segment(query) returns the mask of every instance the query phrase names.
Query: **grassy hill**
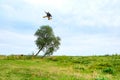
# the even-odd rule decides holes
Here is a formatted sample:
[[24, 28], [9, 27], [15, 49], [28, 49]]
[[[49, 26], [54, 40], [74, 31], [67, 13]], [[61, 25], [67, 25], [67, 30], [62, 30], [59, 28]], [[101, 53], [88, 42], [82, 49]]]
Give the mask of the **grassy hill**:
[[0, 80], [120, 80], [120, 57], [119, 55], [107, 56], [70, 56], [57, 56], [47, 57], [42, 59], [39, 57], [33, 58], [30, 56], [16, 56], [12, 55], [10, 56], [0, 56]]

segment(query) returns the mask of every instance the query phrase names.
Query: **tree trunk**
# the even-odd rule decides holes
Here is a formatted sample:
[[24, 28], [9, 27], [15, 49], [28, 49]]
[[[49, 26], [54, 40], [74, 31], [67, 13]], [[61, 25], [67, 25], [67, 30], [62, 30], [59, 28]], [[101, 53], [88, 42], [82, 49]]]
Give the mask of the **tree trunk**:
[[42, 49], [43, 49], [43, 47], [40, 49], [39, 50], [34, 56], [37, 56]]

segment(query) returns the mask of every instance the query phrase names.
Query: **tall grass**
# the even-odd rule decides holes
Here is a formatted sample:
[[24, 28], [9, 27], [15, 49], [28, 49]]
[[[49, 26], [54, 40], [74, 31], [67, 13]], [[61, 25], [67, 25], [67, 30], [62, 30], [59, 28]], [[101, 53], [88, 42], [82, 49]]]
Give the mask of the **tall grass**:
[[0, 58], [0, 80], [119, 80], [120, 78], [120, 57], [119, 55], [105, 56], [55, 56], [47, 57], [42, 59], [40, 56], [36, 57], [34, 57], [30, 55], [13, 55], [7, 56], [1, 55]]

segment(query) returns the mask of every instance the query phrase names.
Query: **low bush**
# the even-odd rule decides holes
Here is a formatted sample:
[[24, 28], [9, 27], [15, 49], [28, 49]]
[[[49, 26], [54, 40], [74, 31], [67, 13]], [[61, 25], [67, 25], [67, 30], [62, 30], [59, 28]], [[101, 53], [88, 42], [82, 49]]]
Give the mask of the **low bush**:
[[102, 73], [106, 73], [113, 74], [114, 72], [114, 71], [111, 67], [107, 67], [109, 68], [106, 68], [102, 70], [104, 72]]

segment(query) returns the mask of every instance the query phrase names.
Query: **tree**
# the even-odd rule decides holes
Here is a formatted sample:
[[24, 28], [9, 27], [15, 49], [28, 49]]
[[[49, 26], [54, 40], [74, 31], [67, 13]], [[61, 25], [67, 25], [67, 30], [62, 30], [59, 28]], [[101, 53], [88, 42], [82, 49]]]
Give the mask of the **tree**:
[[35, 36], [37, 36], [37, 38], [35, 42], [39, 50], [38, 51], [34, 56], [37, 56], [40, 52], [41, 51], [45, 52], [44, 53], [43, 57], [52, 55], [55, 50], [56, 52], [59, 48], [60, 43], [60, 39], [57, 35], [57, 37], [55, 36], [53, 31], [51, 27], [47, 25], [43, 25], [45, 26], [41, 26], [35, 33]]

